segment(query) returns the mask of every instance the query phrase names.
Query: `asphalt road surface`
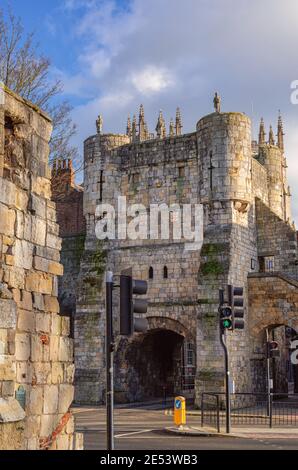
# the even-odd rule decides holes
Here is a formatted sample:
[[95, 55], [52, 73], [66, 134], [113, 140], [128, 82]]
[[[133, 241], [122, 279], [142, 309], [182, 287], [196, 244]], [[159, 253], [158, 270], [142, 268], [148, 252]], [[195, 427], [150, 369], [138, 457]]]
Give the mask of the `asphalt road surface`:
[[[115, 446], [116, 450], [228, 450], [298, 450], [298, 439], [285, 437], [270, 438], [261, 438], [257, 436], [250, 438], [218, 437], [209, 437], [187, 436], [168, 434], [164, 431], [164, 428], [172, 425], [174, 419], [170, 416], [166, 416], [162, 410], [133, 408], [129, 409], [115, 409]], [[106, 450], [105, 409], [83, 408], [75, 408], [76, 430], [84, 433], [85, 450]], [[195, 426], [200, 424], [197, 417], [189, 416], [187, 424]]]

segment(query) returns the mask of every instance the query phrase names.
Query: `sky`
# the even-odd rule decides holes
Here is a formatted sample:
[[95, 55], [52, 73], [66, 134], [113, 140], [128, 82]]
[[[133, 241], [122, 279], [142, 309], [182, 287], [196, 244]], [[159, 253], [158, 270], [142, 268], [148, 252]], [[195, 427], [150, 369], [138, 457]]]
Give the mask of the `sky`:
[[127, 115], [138, 114], [139, 104], [144, 104], [146, 118], [151, 132], [155, 129], [158, 113], [161, 108], [167, 122], [174, 116], [177, 105], [181, 108], [184, 132], [194, 131], [198, 120], [213, 110], [213, 94], [218, 91], [222, 99], [222, 111], [240, 111], [249, 115], [253, 123], [253, 137], [257, 138], [259, 121], [263, 116], [268, 134], [270, 123], [276, 131], [278, 112], [280, 109], [284, 123], [286, 155], [288, 160], [288, 176], [293, 196], [292, 200], [293, 216], [298, 224], [298, 105], [291, 102], [291, 83], [298, 79], [298, 0], [177, 0], [42, 0], [10, 0], [13, 10], [21, 17], [27, 31], [35, 31], [40, 50], [50, 58], [52, 65], [51, 74], [64, 82], [64, 97], [70, 101], [73, 107], [73, 118], [79, 129], [74, 141], [82, 154], [83, 140], [95, 132], [95, 119], [101, 113], [104, 120], [104, 132], [125, 132]]

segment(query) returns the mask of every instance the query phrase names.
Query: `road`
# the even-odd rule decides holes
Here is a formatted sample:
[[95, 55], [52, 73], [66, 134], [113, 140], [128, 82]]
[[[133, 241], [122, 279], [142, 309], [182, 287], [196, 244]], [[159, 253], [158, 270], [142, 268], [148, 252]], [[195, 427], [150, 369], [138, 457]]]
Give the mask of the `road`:
[[[133, 408], [128, 409], [115, 409], [115, 446], [117, 450], [234, 450], [298, 450], [298, 438], [290, 438], [279, 436], [276, 438], [261, 438], [257, 436], [250, 438], [220, 437], [209, 437], [187, 436], [168, 434], [164, 431], [164, 427], [171, 426], [173, 421], [171, 416], [166, 416], [162, 410]], [[76, 430], [84, 433], [85, 450], [105, 450], [106, 439], [105, 426], [105, 410], [102, 408], [75, 408]], [[189, 416], [187, 425], [199, 425], [197, 417]]]

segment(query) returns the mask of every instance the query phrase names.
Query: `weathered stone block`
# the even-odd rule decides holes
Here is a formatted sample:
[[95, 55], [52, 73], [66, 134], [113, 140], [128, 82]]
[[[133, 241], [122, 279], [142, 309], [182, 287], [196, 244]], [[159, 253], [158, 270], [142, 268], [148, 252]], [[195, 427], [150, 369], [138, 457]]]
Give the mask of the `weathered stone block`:
[[[44, 387], [40, 386], [33, 386], [31, 389], [29, 397], [29, 410], [32, 415], [41, 415], [43, 411], [43, 403]], [[36, 426], [37, 424], [36, 420], [33, 420], [32, 425], [35, 423]], [[32, 432], [32, 436], [36, 434], [36, 432]], [[38, 424], [40, 424], [40, 419], [39, 417]]]
[[43, 295], [39, 293], [33, 292], [33, 307], [38, 310], [43, 311], [44, 311], [44, 299]]
[[16, 359], [20, 361], [28, 361], [28, 360], [30, 356], [30, 335], [28, 334], [19, 334], [17, 333], [15, 338], [16, 350]]
[[68, 385], [63, 384], [59, 385], [59, 403], [58, 401], [59, 406], [58, 407], [59, 413], [66, 413], [69, 409], [73, 401], [74, 395], [74, 389], [73, 385]]
[[32, 193], [31, 192], [30, 199], [30, 210], [32, 214], [33, 215], [39, 217], [44, 220], [46, 219], [46, 203], [45, 199], [38, 196]]
[[14, 236], [15, 228], [15, 224], [16, 216], [15, 211], [10, 209], [6, 206], [0, 203], [0, 233], [9, 236]]
[[[55, 384], [60, 384], [64, 382], [63, 375], [64, 377], [63, 370], [63, 365], [59, 362], [52, 362], [52, 383]], [[51, 357], [51, 361], [59, 360], [57, 358], [58, 354], [54, 356], [53, 355], [53, 360]], [[57, 349], [57, 354], [58, 352], [58, 347]], [[54, 338], [57, 339], [59, 338]]]
[[43, 357], [43, 346], [39, 335], [32, 335], [31, 338], [31, 361], [33, 362], [37, 362], [42, 361]]
[[35, 328], [35, 317], [34, 312], [25, 310], [19, 310], [18, 321], [18, 330], [20, 331], [33, 332]]
[[48, 233], [47, 235], [46, 242], [46, 246], [60, 251], [61, 250], [61, 246], [62, 242], [60, 238], [55, 235]]
[[1, 381], [8, 380], [15, 380], [16, 372], [16, 366], [15, 362], [12, 357], [13, 356], [4, 356], [2, 355], [0, 366], [0, 379]]
[[45, 414], [49, 414], [56, 413], [58, 408], [58, 385], [46, 385], [44, 388], [44, 396], [43, 413]]
[[10, 397], [14, 397], [14, 381], [9, 381], [7, 380], [2, 383], [2, 397], [5, 398]]
[[33, 258], [33, 245], [30, 243], [24, 240], [20, 240], [16, 239], [15, 244], [14, 252], [15, 262], [15, 266], [21, 268], [23, 268], [29, 270], [32, 268]]
[[50, 332], [51, 320], [51, 316], [45, 313], [36, 313], [35, 318], [36, 316], [36, 331], [39, 332], [43, 332], [48, 333]]
[[16, 304], [13, 300], [6, 300], [0, 299], [0, 328], [16, 328], [17, 317]]
[[22, 290], [20, 292], [20, 299], [18, 303], [18, 307], [24, 310], [28, 310], [28, 311], [32, 310], [32, 294], [33, 293]]
[[59, 313], [59, 308], [60, 310], [59, 303], [56, 297], [45, 295], [44, 298], [45, 310], [46, 312]]
[[25, 417], [25, 413], [24, 411], [19, 404], [14, 398], [10, 398], [6, 399], [0, 398], [0, 423], [9, 423], [13, 422], [22, 421]]
[[64, 337], [60, 337], [59, 344], [59, 361], [66, 362], [72, 362], [73, 359], [72, 354], [72, 342], [70, 338]]
[[42, 415], [41, 418], [41, 424], [40, 437], [49, 437], [51, 434], [55, 429], [58, 423], [58, 420], [57, 415], [50, 414], [48, 415]]

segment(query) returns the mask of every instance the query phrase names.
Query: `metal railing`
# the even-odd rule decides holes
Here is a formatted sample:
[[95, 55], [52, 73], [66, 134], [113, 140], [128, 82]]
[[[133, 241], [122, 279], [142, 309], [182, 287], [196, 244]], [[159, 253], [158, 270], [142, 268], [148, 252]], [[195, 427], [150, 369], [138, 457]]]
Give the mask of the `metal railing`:
[[[267, 426], [271, 428], [274, 426], [298, 426], [298, 397], [292, 397], [284, 393], [270, 393], [270, 402], [268, 403], [268, 393], [235, 393], [231, 395], [231, 425], [238, 426]], [[204, 392], [201, 396], [201, 426], [208, 425], [216, 428], [220, 433], [220, 426], [225, 423], [225, 404], [224, 402], [225, 394], [216, 392]]]

